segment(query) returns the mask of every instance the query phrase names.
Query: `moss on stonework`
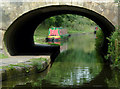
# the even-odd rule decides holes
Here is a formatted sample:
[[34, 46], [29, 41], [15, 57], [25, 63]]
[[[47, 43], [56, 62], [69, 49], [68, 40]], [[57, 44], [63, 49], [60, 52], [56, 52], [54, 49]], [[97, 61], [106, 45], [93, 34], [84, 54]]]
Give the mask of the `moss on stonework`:
[[34, 58], [32, 59], [31, 59], [28, 61], [20, 63], [15, 64], [11, 64], [7, 66], [4, 66], [0, 67], [2, 70], [3, 71], [2, 75], [3, 79], [1, 80], [5, 80], [11, 78], [12, 78], [23, 75], [27, 75], [32, 74], [36, 72], [40, 72], [46, 69], [46, 68], [49, 64], [49, 62], [47, 58]]

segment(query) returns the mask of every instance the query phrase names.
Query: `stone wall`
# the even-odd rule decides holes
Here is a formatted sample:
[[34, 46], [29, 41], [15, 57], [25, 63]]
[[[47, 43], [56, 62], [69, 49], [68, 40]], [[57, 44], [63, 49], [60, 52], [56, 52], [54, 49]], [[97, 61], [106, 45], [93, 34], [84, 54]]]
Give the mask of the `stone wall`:
[[0, 30], [0, 49], [2, 49], [2, 30]]
[[0, 50], [4, 49], [3, 48], [3, 38], [5, 31], [5, 29], [0, 29]]
[[94, 11], [100, 14], [105, 17], [112, 23], [115, 25], [119, 24], [118, 23], [118, 7], [117, 3], [114, 3], [113, 0], [107, 0], [107, 1], [110, 1], [108, 2], [104, 2], [105, 0], [101, 0], [102, 2], [98, 2], [98, 0], [83, 0], [85, 1], [81, 0], [37, 0], [41, 2], [1, 2], [0, 11], [1, 13], [2, 11], [2, 22], [1, 20], [0, 24], [2, 24], [2, 28], [3, 28], [7, 29], [13, 22], [14, 21], [20, 16], [25, 13], [29, 11], [34, 10], [34, 9], [43, 7], [53, 5], [70, 5], [86, 8]]

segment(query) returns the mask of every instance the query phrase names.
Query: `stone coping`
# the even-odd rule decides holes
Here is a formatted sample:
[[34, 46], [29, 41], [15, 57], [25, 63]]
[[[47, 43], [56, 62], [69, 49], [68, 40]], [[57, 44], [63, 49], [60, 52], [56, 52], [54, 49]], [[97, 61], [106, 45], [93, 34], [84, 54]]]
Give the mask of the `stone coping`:
[[0, 81], [3, 81], [11, 79], [18, 77], [30, 75], [35, 73], [39, 73], [43, 71], [49, 66], [50, 62], [51, 62], [50, 57], [46, 56], [47, 57], [42, 57], [30, 59], [26, 61], [17, 63], [15, 64], [10, 64], [6, 66], [2, 66], [0, 69]]

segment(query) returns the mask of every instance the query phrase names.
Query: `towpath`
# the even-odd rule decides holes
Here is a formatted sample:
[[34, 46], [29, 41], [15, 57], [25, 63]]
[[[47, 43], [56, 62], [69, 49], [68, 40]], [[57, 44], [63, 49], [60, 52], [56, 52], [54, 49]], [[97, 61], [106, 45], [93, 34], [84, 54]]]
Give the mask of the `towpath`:
[[2, 59], [0, 59], [0, 67], [3, 66], [7, 66], [11, 64], [15, 64], [28, 61], [29, 60], [35, 58], [42, 58], [40, 57], [45, 58], [49, 58], [51, 56], [47, 55], [49, 56], [12, 56], [8, 58]]

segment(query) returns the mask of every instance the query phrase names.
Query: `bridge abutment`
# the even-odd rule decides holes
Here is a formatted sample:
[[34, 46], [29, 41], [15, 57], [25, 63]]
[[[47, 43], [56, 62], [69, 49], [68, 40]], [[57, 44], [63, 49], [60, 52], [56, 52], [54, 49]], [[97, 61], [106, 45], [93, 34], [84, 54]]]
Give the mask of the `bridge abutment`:
[[[8, 3], [6, 2], [2, 3], [2, 8], [4, 9], [0, 10], [3, 12], [3, 22], [2, 20], [3, 25], [2, 26], [7, 29], [7, 30], [4, 37], [4, 41], [8, 51], [11, 55], [22, 54], [20, 53], [30, 54], [34, 52], [29, 53], [29, 52], [25, 50], [35, 50], [34, 45], [33, 37], [35, 29], [39, 24], [47, 18], [48, 18], [55, 15], [66, 14], [75, 14], [84, 16], [89, 18], [99, 25], [103, 31], [103, 32], [106, 38], [107, 37], [111, 35], [111, 32], [113, 32], [115, 28], [115, 25], [118, 25], [118, 4], [117, 4], [113, 2], [91, 2], [93, 1], [87, 2], [79, 2], [79, 0], [75, 0], [75, 1], [72, 0], [68, 2], [62, 1], [51, 0], [51, 2], [50, 2], [46, 0], [44, 2], [44, 0], [40, 2], [14, 2]], [[108, 44], [105, 42], [104, 41], [105, 45], [103, 46], [105, 46]], [[39, 52], [41, 52], [40, 50]]]

